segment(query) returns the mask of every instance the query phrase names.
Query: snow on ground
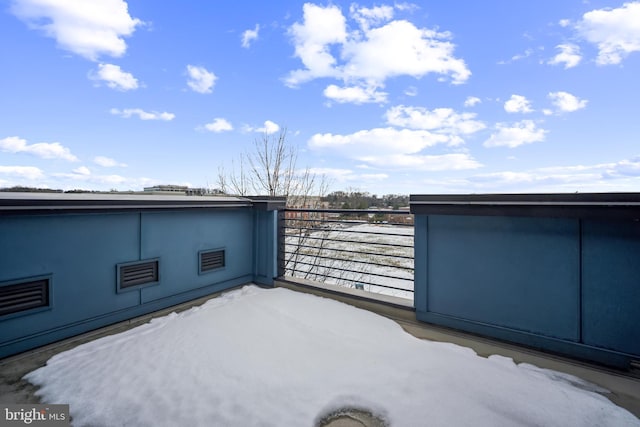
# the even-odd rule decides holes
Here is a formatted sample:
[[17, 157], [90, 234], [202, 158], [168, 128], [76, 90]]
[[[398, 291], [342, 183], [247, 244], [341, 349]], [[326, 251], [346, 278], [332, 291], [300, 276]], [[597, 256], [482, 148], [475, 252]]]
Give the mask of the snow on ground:
[[617, 426], [640, 426], [640, 420], [594, 391], [598, 389], [575, 377], [522, 364], [503, 357], [482, 358], [466, 347], [420, 340], [404, 332], [394, 321], [335, 301], [279, 288], [267, 290], [248, 286], [209, 301], [202, 306], [177, 314], [173, 313], [126, 332], [102, 338], [54, 356], [41, 368], [26, 375], [27, 380], [41, 387], [37, 393], [45, 403], [69, 403], [75, 426], [312, 426], [322, 417], [345, 405], [367, 409], [387, 420], [391, 426]]

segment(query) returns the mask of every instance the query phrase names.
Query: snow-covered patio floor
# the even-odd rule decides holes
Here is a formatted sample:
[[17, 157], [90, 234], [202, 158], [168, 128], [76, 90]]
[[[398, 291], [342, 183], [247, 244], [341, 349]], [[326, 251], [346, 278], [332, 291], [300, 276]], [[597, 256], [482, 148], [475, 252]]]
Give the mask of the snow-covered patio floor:
[[125, 332], [98, 339], [53, 356], [45, 366], [26, 375], [26, 379], [40, 387], [37, 393], [45, 403], [69, 403], [75, 425], [108, 426], [124, 425], [137, 426], [313, 426], [327, 414], [346, 406], [369, 410], [394, 426], [640, 426], [640, 420], [601, 395], [606, 391], [569, 375], [520, 364], [502, 356], [479, 357], [469, 348], [417, 339], [387, 318], [332, 300], [279, 288], [265, 289], [249, 286], [212, 299], [200, 307], [160, 318]]

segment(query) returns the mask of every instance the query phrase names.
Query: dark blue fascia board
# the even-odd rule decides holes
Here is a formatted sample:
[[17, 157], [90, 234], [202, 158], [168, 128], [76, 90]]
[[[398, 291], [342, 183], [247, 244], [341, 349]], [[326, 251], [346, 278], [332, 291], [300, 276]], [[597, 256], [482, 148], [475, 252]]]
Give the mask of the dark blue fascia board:
[[496, 339], [507, 342], [519, 344], [539, 351], [555, 353], [562, 356], [581, 359], [590, 362], [594, 362], [628, 371], [633, 356], [611, 350], [594, 347], [579, 343], [534, 334], [512, 329], [430, 312], [416, 311], [416, 318], [420, 321], [467, 332], [491, 339]]
[[270, 211], [283, 209], [286, 204], [286, 197], [253, 196], [248, 197], [190, 196], [158, 195], [103, 194], [35, 193], [7, 193], [0, 193], [0, 215], [34, 214], [71, 213], [89, 213], [106, 212], [176, 210], [197, 209], [252, 208], [259, 210]]
[[587, 219], [636, 220], [640, 219], [640, 193], [556, 193], [552, 194], [461, 194], [439, 195], [410, 195], [410, 213], [421, 215], [465, 215], [488, 216], [510, 216], [582, 218]]
[[197, 196], [174, 196], [103, 194], [33, 193], [8, 193], [0, 193], [0, 215], [74, 213], [113, 212], [124, 211], [157, 210], [211, 209], [230, 208], [249, 208], [253, 206], [251, 200], [245, 198], [231, 197]]

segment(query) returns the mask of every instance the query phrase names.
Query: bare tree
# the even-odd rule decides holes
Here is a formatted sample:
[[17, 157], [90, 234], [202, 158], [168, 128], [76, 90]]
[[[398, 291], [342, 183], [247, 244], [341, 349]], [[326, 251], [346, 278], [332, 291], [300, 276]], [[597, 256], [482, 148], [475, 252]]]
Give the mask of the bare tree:
[[246, 159], [247, 155], [241, 152], [239, 159], [239, 163], [237, 167], [235, 161], [232, 160], [231, 172], [228, 176], [223, 166], [218, 166], [218, 176], [217, 180], [218, 188], [225, 194], [231, 194], [239, 196], [247, 196], [251, 191], [251, 186], [249, 181], [249, 177], [247, 173]]
[[[278, 133], [272, 134], [265, 133], [254, 140], [252, 151], [241, 154], [238, 162], [233, 162], [230, 171], [226, 171], [223, 166], [219, 167], [217, 185], [224, 193], [245, 196], [251, 193], [262, 195], [287, 197], [287, 207], [316, 209], [322, 206], [322, 198], [327, 192], [329, 183], [324, 175], [317, 175], [309, 167], [298, 168], [298, 148], [287, 142], [287, 130], [283, 128]], [[307, 278], [318, 278], [319, 270], [325, 271], [325, 276], [330, 271], [321, 264], [329, 229], [318, 232], [320, 221], [325, 214], [311, 211], [299, 212], [287, 212], [285, 243], [285, 270], [298, 277]], [[306, 273], [298, 270], [301, 266], [307, 269]]]
[[310, 206], [312, 200], [316, 202], [314, 208], [318, 206], [320, 197], [326, 193], [328, 186], [325, 176], [317, 176], [310, 168], [298, 169], [297, 164], [298, 156], [297, 148], [287, 142], [287, 128], [282, 128], [278, 133], [270, 134], [265, 132], [262, 136], [254, 140], [253, 148], [251, 152], [241, 154], [238, 163], [232, 162], [232, 169], [228, 174], [222, 166], [218, 168], [218, 186], [224, 193], [245, 196], [251, 193], [273, 196], [286, 196], [288, 206]]

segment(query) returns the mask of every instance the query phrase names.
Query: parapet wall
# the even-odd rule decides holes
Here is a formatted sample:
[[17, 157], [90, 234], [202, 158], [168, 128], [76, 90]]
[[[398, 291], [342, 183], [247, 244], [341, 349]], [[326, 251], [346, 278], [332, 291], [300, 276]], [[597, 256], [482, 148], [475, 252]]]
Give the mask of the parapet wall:
[[275, 275], [275, 209], [284, 205], [284, 200], [209, 197], [13, 194], [0, 195], [0, 358], [93, 329], [246, 283], [253, 282], [270, 285]]
[[415, 215], [415, 306], [417, 319], [626, 369], [633, 360], [640, 359], [640, 194], [614, 193], [606, 194], [425, 195], [411, 197], [411, 210]]

